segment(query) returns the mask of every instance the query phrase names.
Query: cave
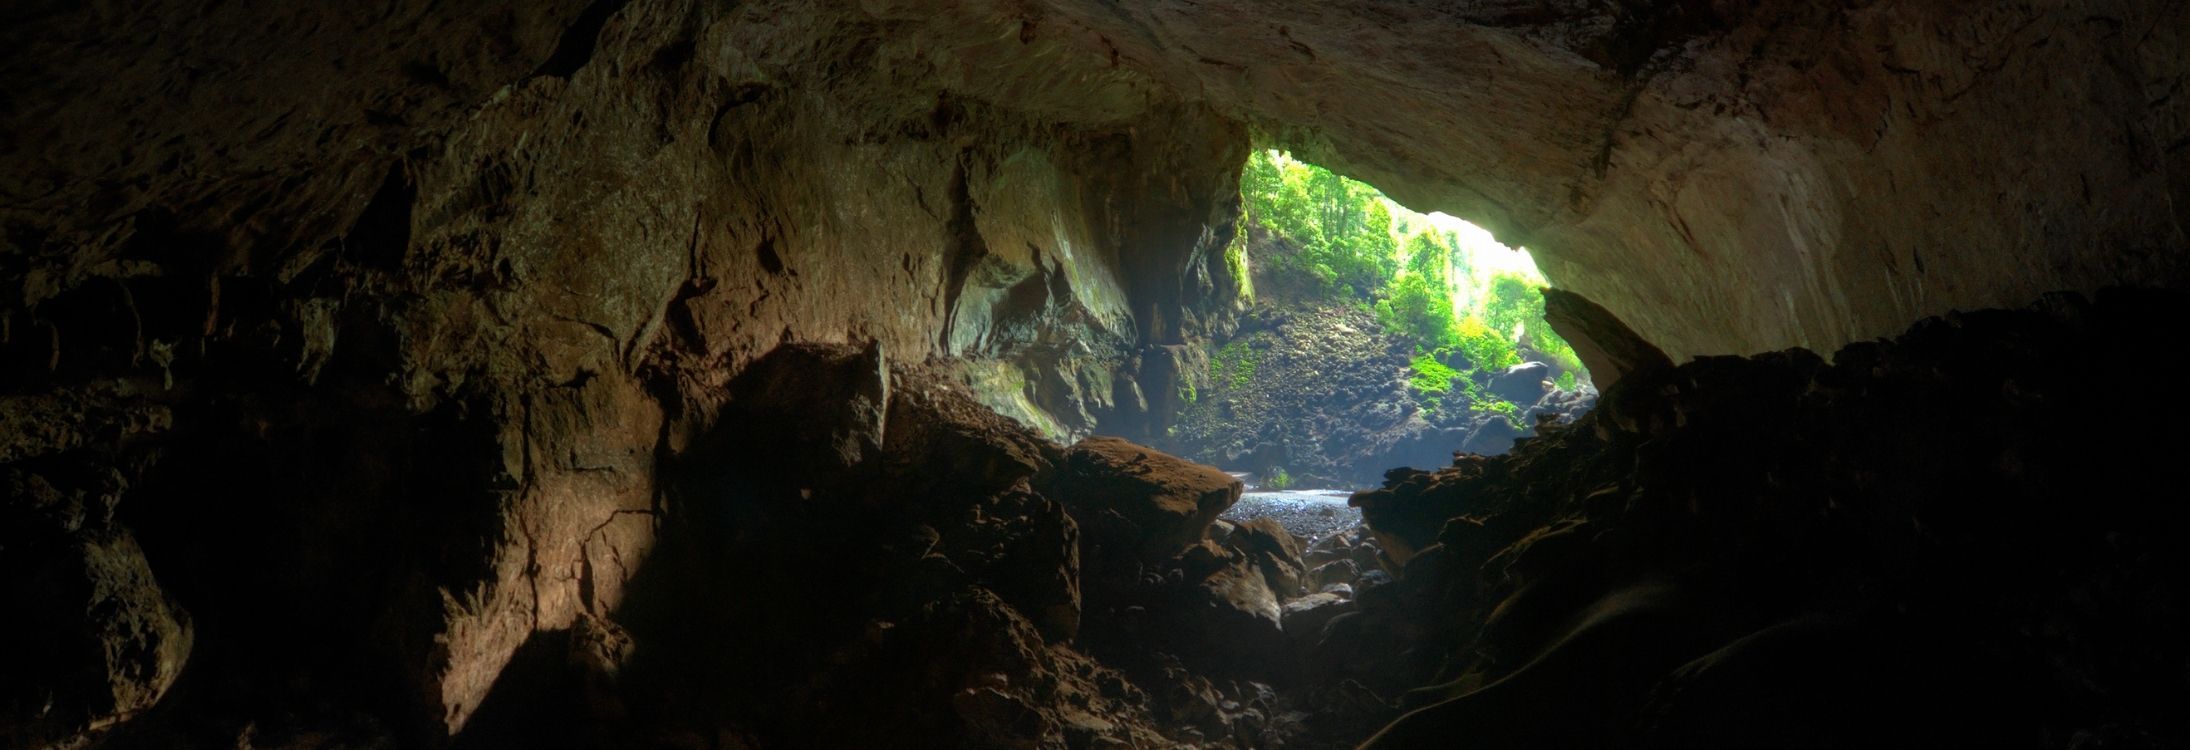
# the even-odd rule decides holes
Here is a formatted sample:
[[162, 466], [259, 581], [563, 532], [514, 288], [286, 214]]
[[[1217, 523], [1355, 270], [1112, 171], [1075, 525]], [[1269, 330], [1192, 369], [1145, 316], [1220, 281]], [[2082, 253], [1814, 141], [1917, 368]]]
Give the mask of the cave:
[[[2172, 346], [2190, 319], [2190, 5], [2156, 0], [1574, 0], [1570, 1], [586, 0], [361, 5], [160, 0], [140, 4], [27, 2], [0, 16], [0, 578], [13, 646], [0, 656], [0, 746], [32, 748], [364, 747], [969, 748], [2178, 747], [2190, 742], [2189, 508], [2161, 470], [2187, 449]], [[1334, 256], [1330, 221], [1305, 231], [1260, 207], [1274, 155], [1359, 181], [1408, 211], [1461, 217], [1532, 258], [1544, 284], [1522, 297], [1542, 322], [1400, 341], [1406, 280], [1427, 277], [1411, 231], [1375, 232], [1397, 249]], [[1210, 418], [1214, 392], [1305, 377], [1246, 367], [1285, 284], [1322, 290], [1320, 345], [1361, 348], [1392, 438], [1344, 462]], [[1469, 341], [1543, 353], [1518, 384], [1557, 392], [1550, 351], [1568, 352], [1594, 397], [1530, 415], [1505, 398], [1510, 436], [1479, 442], [1503, 355], [1451, 351]], [[1345, 523], [1307, 535], [1236, 508], [1284, 470], [1344, 496]], [[1360, 278], [1340, 262], [1364, 257], [1400, 268]]]

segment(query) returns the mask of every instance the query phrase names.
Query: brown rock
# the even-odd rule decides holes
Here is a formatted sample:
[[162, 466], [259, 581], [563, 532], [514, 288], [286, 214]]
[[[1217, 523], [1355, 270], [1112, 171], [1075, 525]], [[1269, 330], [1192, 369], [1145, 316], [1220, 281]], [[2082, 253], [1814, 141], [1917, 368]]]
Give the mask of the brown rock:
[[1107, 550], [1122, 551], [1145, 560], [1163, 560], [1200, 540], [1217, 516], [1239, 499], [1242, 482], [1212, 467], [1191, 462], [1116, 438], [1097, 437], [1084, 440], [1069, 449], [1059, 470], [1044, 480], [1044, 494], [1060, 499], [1080, 520], [1090, 542]]
[[767, 433], [755, 446], [779, 451], [787, 460], [811, 457], [822, 463], [811, 470], [840, 471], [857, 466], [882, 449], [890, 401], [890, 371], [880, 343], [871, 342], [863, 348], [788, 343], [756, 361], [729, 385], [735, 418], [744, 428]]
[[1248, 561], [1242, 560], [1220, 569], [1200, 584], [1201, 589], [1221, 612], [1213, 617], [1228, 624], [1253, 623], [1251, 630], [1275, 632], [1280, 629], [1282, 619], [1279, 598], [1268, 586], [1267, 579], [1259, 569]]
[[93, 476], [90, 486], [53, 486], [45, 476], [0, 468], [0, 600], [10, 603], [6, 621], [13, 643], [0, 667], [0, 742], [21, 747], [78, 747], [151, 707], [167, 692], [183, 669], [194, 645], [191, 620], [161, 588], [132, 534], [110, 522], [113, 503], [122, 487], [118, 476]]
[[1545, 301], [1545, 320], [1559, 335], [1570, 343], [1586, 368], [1593, 384], [1601, 391], [1609, 388], [1627, 373], [1638, 370], [1668, 367], [1672, 364], [1667, 356], [1655, 346], [1644, 340], [1609, 311], [1579, 294], [1561, 289], [1547, 288], [1541, 291]]
[[1306, 567], [1301, 558], [1301, 546], [1299, 540], [1283, 528], [1274, 518], [1262, 517], [1240, 522], [1224, 542], [1226, 546], [1239, 551], [1262, 571], [1272, 592], [1281, 598], [1289, 598], [1301, 594]]
[[970, 523], [947, 530], [939, 545], [950, 561], [1034, 622], [1049, 641], [1069, 641], [1079, 632], [1082, 605], [1080, 535], [1076, 521], [1058, 504], [1021, 489], [992, 498], [977, 506]]
[[1282, 607], [1281, 622], [1288, 639], [1297, 643], [1312, 644], [1321, 638], [1324, 626], [1337, 616], [1353, 610], [1352, 602], [1345, 596], [1327, 592], [1313, 594], [1289, 601]]
[[1361, 575], [1358, 565], [1354, 560], [1342, 558], [1330, 561], [1316, 567], [1309, 571], [1308, 581], [1310, 585], [1320, 591], [1332, 585], [1350, 584]]
[[1003, 417], [979, 402], [973, 394], [937, 372], [917, 367], [898, 371], [889, 410], [885, 449], [890, 472], [897, 484], [882, 489], [908, 496], [933, 495], [986, 495], [1002, 492], [1060, 462], [1063, 450], [1028, 427]]

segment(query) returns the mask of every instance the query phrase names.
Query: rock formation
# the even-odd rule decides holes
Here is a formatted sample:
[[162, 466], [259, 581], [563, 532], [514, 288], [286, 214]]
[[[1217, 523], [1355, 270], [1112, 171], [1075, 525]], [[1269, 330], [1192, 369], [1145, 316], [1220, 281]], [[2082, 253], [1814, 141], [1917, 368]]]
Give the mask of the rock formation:
[[2179, 445], [2172, 402], [2123, 416], [2106, 391], [2087, 387], [2094, 368], [2131, 382], [2155, 382], [2168, 365], [2142, 355], [2139, 338], [2190, 321], [2190, 305], [2179, 295], [2124, 293], [2050, 296], [2034, 308], [1930, 318], [1896, 340], [1850, 345], [1828, 362], [1803, 349], [1746, 358], [1709, 358], [1624, 379], [1584, 420], [1498, 458], [1465, 457], [1439, 472], [1396, 472], [1385, 488], [1355, 495], [1371, 528], [1404, 565], [1400, 585], [1427, 595], [1399, 615], [1416, 648], [1442, 650], [1441, 684], [1409, 695], [1413, 708], [1363, 747], [1401, 749], [1465, 736], [1490, 747], [1836, 747], [1862, 744], [2163, 747], [2190, 735], [2175, 705], [2190, 697], [2190, 682], [2178, 669], [2184, 646], [2166, 634], [2190, 625], [2178, 535], [2190, 514], [2148, 490], [2152, 469]]
[[[2181, 283], [2190, 186], [2183, 48], [2190, 6], [2137, 0], [1650, 3], [1142, 2], [564, 0], [360, 5], [159, 0], [139, 4], [28, 2], [0, 13], [0, 556], [34, 658], [5, 672], [0, 740], [36, 746], [509, 745], [537, 712], [568, 717], [564, 741], [685, 746], [827, 746], [909, 736], [974, 745], [1178, 741], [1365, 737], [1390, 716], [1377, 673], [1410, 678], [1457, 621], [1420, 622], [1443, 578], [1363, 570], [1306, 669], [1329, 687], [1281, 696], [1264, 676], [1179, 654], [1129, 663], [1098, 647], [1104, 629], [1214, 601], [1263, 621], [1274, 565], [1211, 539], [1170, 556], [1109, 625], [1086, 524], [1040, 486], [1065, 450], [989, 411], [1013, 412], [1053, 438], [1161, 433], [1195, 342], [1230, 324], [1236, 285], [1219, 254], [1235, 230], [1237, 169], [1255, 134], [1375, 183], [1409, 205], [1473, 218], [1534, 249], [1552, 282], [1591, 300], [1670, 360], [1865, 341], [1945, 310], [2017, 305], [2047, 290]], [[1979, 646], [2050, 660], [2040, 680], [2082, 703], [2029, 721], [2109, 742], [2183, 736], [2139, 707], [2175, 696], [2158, 656], [2090, 645], [2154, 643], [2113, 605], [2167, 561], [2164, 550], [2089, 537], [2144, 512], [2078, 501], [2070, 540], [2012, 571], [2045, 583], [2019, 604], [1991, 577], [1972, 600], [2036, 635], [1984, 631]], [[1688, 646], [1732, 649], [1650, 700], [1663, 726], [1713, 732], [1710, 695], [1764, 702], [1741, 681], [1793, 657], [1922, 642], [1872, 627], [1787, 618], [1782, 629], [1724, 627]], [[1635, 387], [1593, 422], [1674, 451], [1691, 402]], [[1393, 565], [1462, 560], [1511, 536], [1487, 520], [1477, 541], [1376, 521]], [[2037, 455], [2109, 424], [2098, 408], [1958, 464], [2061, 475]], [[2065, 376], [1949, 389], [1971, 424], [2087, 387]], [[1595, 611], [1677, 630], [1693, 587], [1639, 588]], [[1874, 362], [1892, 378], [1784, 362], [1724, 376], [1790, 385], [1827, 371], [1890, 390], [1925, 371]], [[1926, 527], [1973, 545], [2050, 517], [2022, 507]], [[1610, 589], [1561, 583], [1583, 530], [1538, 539], [1547, 595], [1583, 597]], [[1871, 435], [1876, 419], [1934, 441], [1910, 410], [1803, 421]], [[1296, 729], [1277, 716], [1287, 700], [1308, 701], [1326, 723]], [[695, 622], [749, 627], [757, 643], [701, 638]], [[1502, 665], [1546, 649], [1523, 638], [1498, 644]], [[753, 371], [764, 355], [808, 365]], [[2022, 502], [2021, 483], [1981, 485]], [[824, 710], [862, 705], [861, 724]]]

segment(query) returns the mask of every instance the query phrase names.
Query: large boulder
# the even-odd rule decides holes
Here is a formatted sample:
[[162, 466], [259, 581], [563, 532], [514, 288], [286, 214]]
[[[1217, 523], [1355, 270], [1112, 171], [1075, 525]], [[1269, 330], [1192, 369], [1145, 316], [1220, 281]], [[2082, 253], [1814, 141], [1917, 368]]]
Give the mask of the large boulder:
[[1084, 527], [1088, 540], [1105, 554], [1120, 553], [1150, 561], [1164, 560], [1200, 540], [1217, 516], [1239, 500], [1243, 483], [1220, 470], [1112, 437], [1091, 437], [1073, 446], [1065, 454], [1062, 466], [1043, 483], [1043, 494], [1062, 501]]
[[1512, 366], [1492, 378], [1487, 387], [1490, 393], [1516, 405], [1525, 406], [1533, 405], [1543, 397], [1547, 391], [1546, 382], [1552, 375], [1550, 366], [1543, 362], [1524, 362]]
[[1483, 421], [1460, 446], [1461, 452], [1479, 455], [1501, 455], [1510, 450], [1521, 433], [1520, 429], [1509, 420], [1503, 417], [1494, 416]]
[[1630, 372], [1668, 368], [1673, 364], [1664, 352], [1638, 334], [1617, 316], [1581, 294], [1562, 289], [1546, 288], [1541, 292], [1545, 302], [1545, 320], [1558, 335], [1570, 343], [1598, 388], [1607, 388]]
[[1222, 543], [1237, 552], [1261, 570], [1271, 591], [1282, 599], [1300, 594], [1307, 567], [1303, 561], [1300, 540], [1285, 529], [1273, 518], [1259, 517], [1239, 522]]
[[1281, 597], [1268, 586], [1267, 579], [1253, 561], [1239, 557], [1201, 582], [1200, 588], [1215, 611], [1209, 618], [1225, 630], [1237, 628], [1244, 632], [1265, 633], [1278, 631], [1282, 622]]
[[1060, 446], [981, 403], [972, 391], [933, 370], [915, 367], [898, 372], [889, 403], [884, 449], [884, 472], [892, 477], [890, 491], [905, 496], [985, 496], [1007, 490], [1061, 462]]
[[1225, 674], [1261, 674], [1271, 671], [1284, 647], [1282, 627], [1284, 597], [1272, 590], [1261, 567], [1244, 555], [1234, 555], [1227, 564], [1188, 589], [1188, 597], [1171, 613], [1175, 626], [1168, 645], [1199, 667]]
[[5, 628], [16, 634], [0, 665], [0, 744], [12, 747], [79, 747], [155, 704], [172, 687], [192, 649], [194, 631], [186, 614], [160, 587], [134, 537], [111, 519], [123, 482], [113, 471], [92, 471], [76, 482], [13, 469], [0, 471], [0, 600], [9, 603]]
[[1303, 650], [1320, 640], [1324, 629], [1331, 620], [1342, 614], [1353, 611], [1353, 603], [1348, 596], [1333, 592], [1321, 592], [1286, 602], [1281, 609], [1281, 623], [1287, 638]]

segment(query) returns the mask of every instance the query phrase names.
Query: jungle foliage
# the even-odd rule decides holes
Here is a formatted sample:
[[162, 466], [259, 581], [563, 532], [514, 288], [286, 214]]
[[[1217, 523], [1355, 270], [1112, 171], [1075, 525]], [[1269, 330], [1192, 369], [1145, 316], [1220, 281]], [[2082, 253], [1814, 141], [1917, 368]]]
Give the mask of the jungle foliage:
[[[1581, 367], [1571, 348], [1545, 325], [1541, 283], [1508, 271], [1478, 271], [1488, 266], [1451, 230], [1395, 204], [1368, 185], [1272, 151], [1257, 150], [1242, 174], [1241, 190], [1247, 217], [1298, 248], [1296, 256], [1274, 259], [1313, 279], [1321, 292], [1337, 301], [1371, 307], [1385, 325], [1411, 341], [1415, 351], [1410, 385], [1433, 405], [1457, 383], [1474, 397], [1479, 380], [1520, 362], [1523, 348], [1536, 350], [1571, 371]], [[1559, 385], [1571, 388], [1576, 381], [1567, 373]]]

